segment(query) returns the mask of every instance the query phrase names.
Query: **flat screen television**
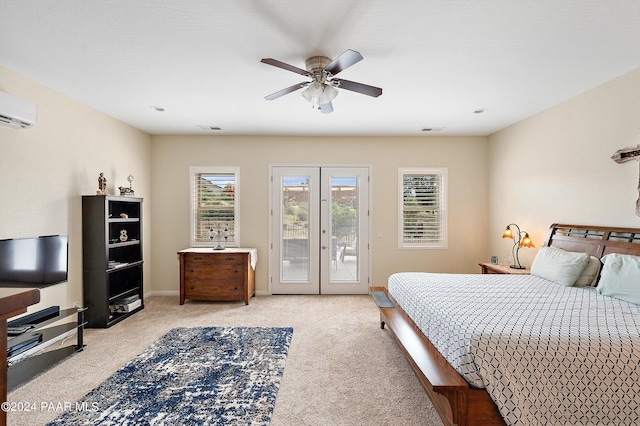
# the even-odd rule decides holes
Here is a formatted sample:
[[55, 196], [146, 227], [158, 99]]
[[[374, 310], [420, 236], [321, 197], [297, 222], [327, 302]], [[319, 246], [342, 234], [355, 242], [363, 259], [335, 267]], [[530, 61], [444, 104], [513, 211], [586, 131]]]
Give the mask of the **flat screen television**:
[[0, 287], [36, 287], [40, 288], [67, 281], [68, 277], [68, 235], [52, 235], [32, 238], [6, 239], [0, 241]]

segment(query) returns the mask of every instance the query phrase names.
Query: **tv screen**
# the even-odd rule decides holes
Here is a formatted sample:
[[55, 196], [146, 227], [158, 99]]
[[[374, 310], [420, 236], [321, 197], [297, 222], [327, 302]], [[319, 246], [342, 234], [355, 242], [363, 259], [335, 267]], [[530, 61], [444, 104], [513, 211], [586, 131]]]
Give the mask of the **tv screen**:
[[0, 287], [44, 287], [66, 281], [68, 277], [68, 235], [54, 235], [32, 238], [10, 239], [0, 240]]

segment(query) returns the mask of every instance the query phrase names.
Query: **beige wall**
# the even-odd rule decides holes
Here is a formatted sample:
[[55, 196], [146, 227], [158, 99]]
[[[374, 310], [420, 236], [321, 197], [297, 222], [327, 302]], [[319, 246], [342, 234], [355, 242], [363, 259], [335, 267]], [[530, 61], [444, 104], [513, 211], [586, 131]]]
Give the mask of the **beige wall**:
[[[151, 215], [150, 210], [150, 136], [7, 69], [0, 66], [0, 90], [37, 104], [39, 120], [34, 128], [19, 130], [0, 125], [0, 187], [2, 191], [0, 209], [0, 239], [56, 234], [69, 234], [69, 279], [67, 283], [55, 285], [42, 290], [40, 303], [30, 308], [29, 312], [53, 305], [69, 307], [76, 301], [82, 304], [82, 252], [81, 195], [96, 193], [98, 174], [103, 171], [108, 179], [108, 193], [114, 193], [116, 187], [127, 183], [126, 178], [131, 172], [135, 178], [134, 187], [136, 194], [146, 198], [145, 223], [145, 258], [150, 258], [151, 249], [150, 238]], [[151, 270], [149, 262], [145, 266], [145, 289], [149, 288]]]
[[[537, 247], [543, 243], [548, 228], [553, 222], [576, 224], [640, 227], [640, 217], [635, 214], [635, 203], [638, 196], [638, 162], [634, 161], [619, 165], [610, 159], [611, 155], [620, 148], [637, 146], [640, 141], [640, 68], [563, 103], [498, 132], [490, 137], [489, 198], [490, 212], [488, 254], [502, 256], [512, 248], [508, 241], [500, 238], [506, 225], [515, 222], [530, 233]], [[529, 267], [537, 249], [520, 249], [521, 261]]]
[[[70, 234], [70, 282], [44, 290], [42, 306], [56, 304], [67, 306], [82, 300], [81, 231], [81, 194], [95, 194], [98, 172], [106, 172], [110, 191], [124, 183], [129, 172], [135, 176], [134, 190], [145, 199], [145, 292], [178, 292], [178, 266], [176, 252], [189, 245], [188, 166], [237, 166], [241, 167], [242, 213], [242, 245], [258, 247], [257, 289], [263, 293], [267, 291], [269, 164], [355, 164], [372, 166], [372, 284], [384, 284], [390, 273], [403, 270], [477, 272], [477, 263], [493, 255], [504, 256], [512, 245], [499, 237], [505, 225], [514, 221], [530, 232], [539, 247], [551, 222], [561, 222], [640, 227], [640, 218], [634, 214], [638, 177], [638, 162], [618, 165], [609, 158], [617, 149], [640, 144], [639, 69], [488, 137], [370, 137], [150, 136], [0, 66], [0, 90], [37, 103], [39, 113], [38, 126], [25, 131], [0, 126], [0, 178], [3, 200], [0, 210], [0, 238], [22, 237], [60, 233]], [[447, 167], [449, 171], [449, 250], [398, 250], [397, 245], [397, 167]], [[537, 250], [522, 249], [522, 261], [529, 266]]]
[[[189, 166], [240, 166], [241, 196], [241, 246], [258, 248], [259, 258], [256, 274], [256, 290], [265, 294], [268, 289], [269, 166], [279, 164], [333, 165], [340, 164], [372, 166], [372, 284], [385, 285], [390, 273], [406, 270], [423, 271], [478, 272], [478, 261], [486, 260], [486, 245], [476, 243], [487, 241], [487, 139], [482, 137], [439, 138], [435, 137], [396, 138], [390, 137], [296, 137], [154, 136], [152, 140], [153, 242], [153, 291], [174, 293], [179, 287], [179, 270], [176, 252], [189, 246]], [[445, 250], [398, 250], [397, 245], [397, 176], [399, 167], [447, 167], [449, 183], [449, 248]], [[376, 238], [377, 232], [382, 232], [383, 238]]]

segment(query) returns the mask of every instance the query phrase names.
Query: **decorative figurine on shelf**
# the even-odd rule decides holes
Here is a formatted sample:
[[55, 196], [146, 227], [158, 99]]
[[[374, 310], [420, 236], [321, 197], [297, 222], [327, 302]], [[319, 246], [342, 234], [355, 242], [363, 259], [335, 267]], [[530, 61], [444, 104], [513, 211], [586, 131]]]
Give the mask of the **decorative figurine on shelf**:
[[121, 197], [122, 196], [135, 196], [134, 190], [132, 188], [132, 183], [134, 179], [134, 178], [131, 174], [126, 178], [129, 182], [129, 188], [128, 188], [121, 186], [119, 188]]
[[211, 227], [208, 229], [207, 235], [212, 242], [213, 238], [217, 237], [217, 245], [212, 250], [224, 250], [225, 248], [221, 243], [221, 239], [224, 238], [227, 243], [230, 233], [226, 224], [224, 230], [221, 229], [215, 230]]
[[[207, 233], [207, 235], [209, 238], [210, 242], [213, 242], [213, 240], [216, 236], [218, 233], [211, 227], [209, 227], [209, 229]], [[215, 251], [215, 248], [214, 249]]]
[[123, 186], [121, 186], [119, 187], [120, 195], [123, 196], [133, 196], [135, 195], [131, 189]]
[[106, 195], [107, 181], [106, 176], [105, 178], [104, 173], [100, 173], [98, 179], [98, 188], [97, 195]]
[[134, 179], [133, 175], [130, 174], [127, 178], [128, 181], [130, 185], [129, 188], [132, 195], [134, 192], [132, 188], [132, 183]]

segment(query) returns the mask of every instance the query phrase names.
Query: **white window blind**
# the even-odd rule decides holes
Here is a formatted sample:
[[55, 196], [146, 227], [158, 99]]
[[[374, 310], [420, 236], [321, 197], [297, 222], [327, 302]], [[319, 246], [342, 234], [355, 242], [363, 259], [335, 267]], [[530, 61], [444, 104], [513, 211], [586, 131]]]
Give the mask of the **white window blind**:
[[191, 220], [191, 246], [214, 246], [219, 243], [225, 246], [231, 247], [238, 246], [239, 238], [239, 168], [195, 168], [190, 169], [192, 219]]
[[447, 248], [447, 202], [446, 197], [447, 169], [408, 169], [400, 168], [399, 173], [399, 248]]

